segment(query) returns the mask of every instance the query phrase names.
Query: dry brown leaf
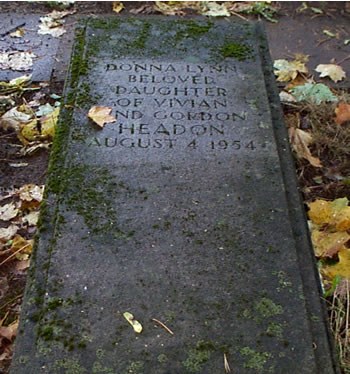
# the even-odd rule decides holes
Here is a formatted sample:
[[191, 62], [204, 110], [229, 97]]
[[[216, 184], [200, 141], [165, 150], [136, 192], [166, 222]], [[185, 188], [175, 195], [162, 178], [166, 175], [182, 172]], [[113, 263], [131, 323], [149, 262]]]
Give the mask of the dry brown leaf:
[[122, 2], [118, 1], [114, 1], [113, 4], [113, 12], [118, 13], [120, 13], [124, 8], [124, 4]]
[[0, 207], [0, 220], [7, 221], [11, 220], [12, 219], [18, 215], [19, 210], [16, 206], [14, 202], [12, 202]]
[[296, 60], [290, 62], [286, 60], [282, 59], [279, 59], [274, 61], [275, 74], [277, 77], [277, 81], [285, 82], [294, 80], [298, 75], [300, 73], [307, 73], [308, 71], [304, 63], [300, 61]]
[[312, 135], [307, 132], [295, 127], [292, 127], [288, 130], [290, 142], [294, 150], [299, 158], [303, 158], [308, 160], [313, 167], [323, 167], [319, 159], [320, 158], [313, 157], [308, 147], [312, 142]]
[[335, 82], [341, 81], [341, 80], [345, 78], [346, 74], [342, 68], [341, 66], [333, 64], [321, 64], [316, 67], [315, 71], [316, 71], [320, 73], [320, 77], [329, 77]]
[[338, 125], [342, 125], [345, 122], [350, 120], [350, 104], [341, 103], [340, 102], [338, 106], [335, 110], [336, 118], [335, 116], [334, 120]]
[[0, 329], [0, 338], [5, 338], [11, 341], [15, 336], [16, 336], [19, 323], [17, 321], [6, 327], [5, 326], [1, 326]]
[[6, 242], [12, 238], [16, 233], [18, 231], [19, 227], [15, 225], [10, 225], [9, 227], [5, 228], [0, 228], [0, 241]]
[[117, 119], [110, 115], [112, 109], [111, 107], [97, 106], [93, 106], [89, 111], [87, 116], [91, 119], [102, 128], [103, 128], [106, 123], [115, 122], [116, 120]]
[[29, 201], [29, 202], [34, 200], [38, 202], [41, 202], [43, 198], [44, 189], [44, 185], [39, 186], [37, 185], [31, 184], [27, 184], [18, 189], [19, 196], [21, 200], [25, 201]]
[[20, 273], [21, 272], [23, 272], [29, 268], [30, 264], [30, 259], [25, 260], [16, 262], [15, 267], [16, 271]]

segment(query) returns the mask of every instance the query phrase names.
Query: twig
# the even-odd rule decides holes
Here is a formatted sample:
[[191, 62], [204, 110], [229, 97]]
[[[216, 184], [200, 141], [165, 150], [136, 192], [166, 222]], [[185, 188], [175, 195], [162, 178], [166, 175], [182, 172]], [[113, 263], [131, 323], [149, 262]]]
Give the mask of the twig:
[[226, 373], [231, 372], [231, 370], [228, 362], [226, 353], [224, 353], [224, 366]]
[[344, 58], [338, 62], [337, 61], [337, 65], [338, 65], [349, 59], [350, 59], [350, 55], [348, 55], [348, 56]]
[[23, 293], [17, 296], [11, 300], [7, 302], [1, 306], [0, 305], [0, 310], [2, 310], [2, 309], [16, 300], [22, 297], [23, 297]]
[[152, 318], [153, 321], [157, 323], [165, 329], [172, 335], [174, 335], [174, 333], [164, 324], [160, 321], [156, 319]]
[[10, 259], [12, 258], [18, 253], [22, 250], [31, 245], [31, 243], [29, 243], [27, 244], [16, 251], [11, 255], [5, 259], [5, 260], [0, 263], [0, 267], [1, 266], [5, 263]]

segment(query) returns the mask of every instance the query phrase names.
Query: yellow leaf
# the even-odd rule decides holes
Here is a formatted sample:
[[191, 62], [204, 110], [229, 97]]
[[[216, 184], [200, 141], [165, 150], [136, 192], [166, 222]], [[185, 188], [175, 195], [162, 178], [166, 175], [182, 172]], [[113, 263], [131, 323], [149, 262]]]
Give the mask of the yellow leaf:
[[320, 77], [329, 77], [335, 82], [341, 81], [341, 80], [345, 78], [346, 74], [342, 68], [341, 66], [333, 64], [321, 64], [317, 66], [315, 70], [320, 73]]
[[40, 118], [41, 128], [41, 133], [42, 137], [46, 138], [49, 137], [53, 138], [55, 133], [55, 129], [60, 109], [59, 107], [52, 112], [51, 113]]
[[316, 256], [321, 257], [332, 257], [340, 251], [343, 247], [346, 242], [350, 239], [350, 235], [346, 231], [330, 233], [331, 232], [325, 231], [313, 230], [311, 237], [315, 252]]
[[124, 318], [131, 324], [133, 328], [136, 333], [141, 333], [142, 331], [142, 325], [136, 320], [135, 320], [134, 316], [130, 313], [128, 312], [124, 312], [126, 313], [123, 313]]
[[120, 13], [124, 8], [124, 6], [122, 2], [118, 1], [114, 1], [113, 4], [113, 12], [118, 13]]
[[345, 231], [350, 229], [350, 207], [348, 206], [346, 207], [334, 217], [334, 222], [338, 231]]
[[13, 240], [11, 245], [11, 249], [15, 252], [15, 251], [20, 249], [23, 248], [20, 252], [22, 253], [31, 254], [32, 250], [33, 242], [33, 240], [27, 240], [25, 239], [21, 236], [17, 234], [16, 234]]
[[20, 132], [23, 137], [28, 141], [33, 141], [38, 139], [40, 135], [40, 133], [37, 124], [38, 124], [38, 120], [35, 119], [28, 123], [24, 125]]
[[312, 135], [307, 132], [295, 127], [291, 127], [288, 131], [291, 145], [294, 150], [299, 158], [304, 158], [308, 160], [313, 167], [323, 167], [319, 159], [320, 158], [313, 157], [308, 147], [312, 142]]
[[113, 108], [101, 106], [93, 106], [89, 111], [87, 116], [91, 119], [102, 128], [103, 128], [106, 123], [115, 122], [116, 120], [113, 116], [109, 115]]
[[332, 211], [331, 202], [330, 202], [323, 200], [317, 200], [309, 204], [310, 211], [309, 209], [308, 214], [309, 217], [314, 223], [322, 225], [322, 224], [326, 224], [330, 222], [332, 218]]
[[297, 77], [298, 73], [307, 73], [308, 71], [304, 63], [300, 61], [296, 60], [289, 62], [287, 60], [279, 59], [274, 61], [275, 74], [277, 77], [277, 81], [279, 81], [284, 82], [293, 80]]
[[338, 275], [345, 278], [350, 279], [350, 249], [348, 248], [342, 248], [338, 253], [339, 261], [336, 265], [324, 267], [322, 270], [326, 275], [332, 279], [337, 275]]

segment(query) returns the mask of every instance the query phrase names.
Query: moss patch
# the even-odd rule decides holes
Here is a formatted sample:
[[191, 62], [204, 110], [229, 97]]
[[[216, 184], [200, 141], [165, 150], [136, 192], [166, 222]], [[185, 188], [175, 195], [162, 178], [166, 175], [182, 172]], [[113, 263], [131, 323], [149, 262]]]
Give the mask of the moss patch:
[[244, 367], [251, 369], [257, 370], [259, 372], [263, 372], [266, 364], [269, 359], [272, 358], [272, 355], [266, 352], [258, 352], [248, 347], [243, 347], [240, 351], [240, 353], [246, 360], [245, 364], [244, 362]]
[[219, 49], [219, 53], [225, 58], [232, 57], [238, 60], [239, 61], [243, 61], [251, 57], [252, 51], [250, 47], [245, 44], [237, 43], [238, 42], [233, 42], [229, 41], [231, 42], [227, 42]]

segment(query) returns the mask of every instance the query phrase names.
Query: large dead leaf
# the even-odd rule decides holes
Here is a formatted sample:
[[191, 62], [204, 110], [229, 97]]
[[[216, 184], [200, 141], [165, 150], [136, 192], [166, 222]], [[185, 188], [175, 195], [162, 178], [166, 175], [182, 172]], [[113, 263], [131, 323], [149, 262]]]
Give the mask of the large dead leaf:
[[350, 208], [348, 205], [349, 201], [346, 197], [336, 199], [332, 202], [319, 199], [309, 204], [309, 208], [308, 215], [311, 220], [315, 223], [319, 225], [331, 225], [332, 230], [345, 231], [350, 229]]
[[335, 122], [339, 125], [341, 125], [345, 122], [350, 120], [350, 104], [341, 103], [340, 102], [338, 106], [335, 110], [336, 117], [334, 118]]
[[0, 228], [0, 241], [6, 242], [12, 238], [16, 233], [19, 229], [19, 227], [15, 225], [11, 224], [9, 227], [5, 228]]
[[335, 82], [341, 81], [341, 80], [345, 78], [346, 74], [342, 68], [341, 66], [333, 64], [321, 64], [317, 66], [315, 70], [320, 73], [320, 77], [329, 77]]
[[14, 202], [12, 202], [0, 207], [0, 220], [7, 221], [8, 221], [16, 217], [19, 211]]
[[6, 327], [5, 326], [1, 326], [0, 329], [0, 339], [3, 338], [5, 338], [11, 341], [15, 336], [16, 336], [19, 323], [17, 321]]
[[10, 128], [18, 132], [24, 124], [29, 122], [30, 121], [32, 116], [29, 114], [20, 111], [18, 107], [15, 107], [4, 113], [0, 119], [0, 128], [4, 128], [6, 130]]
[[282, 59], [279, 59], [274, 61], [275, 74], [277, 77], [277, 81], [285, 82], [294, 80], [298, 75], [300, 73], [307, 73], [308, 71], [304, 63], [300, 61], [296, 60], [290, 62], [286, 60]]
[[336, 264], [332, 266], [327, 266], [322, 269], [323, 274], [324, 273], [331, 279], [338, 275], [345, 278], [350, 279], [350, 249], [348, 248], [343, 248], [338, 252], [339, 262]]
[[41, 137], [45, 139], [45, 138], [49, 137], [53, 138], [54, 137], [56, 125], [60, 109], [59, 107], [52, 112], [48, 114], [43, 116], [40, 120], [41, 128]]
[[16, 52], [12, 51], [10, 52], [0, 52], [0, 69], [8, 70], [9, 69], [17, 71], [25, 71], [30, 70], [33, 64], [33, 59], [38, 56], [31, 52]]
[[315, 223], [319, 225], [327, 224], [331, 221], [333, 212], [332, 214], [331, 202], [319, 199], [315, 201], [310, 203], [309, 204], [309, 208], [308, 215], [311, 220]]
[[18, 193], [21, 200], [30, 202], [34, 200], [35, 201], [40, 203], [41, 202], [43, 198], [44, 188], [46, 186], [42, 185], [40, 186], [32, 184], [27, 184], [18, 189], [17, 192]]
[[309, 160], [310, 164], [316, 167], [322, 167], [322, 165], [319, 158], [313, 157], [308, 147], [312, 142], [312, 135], [305, 131], [295, 127], [292, 127], [288, 130], [290, 142], [294, 150], [299, 158], [303, 158]]
[[103, 128], [106, 123], [116, 122], [116, 118], [110, 115], [112, 109], [111, 107], [97, 106], [93, 106], [89, 111], [87, 116], [91, 119], [102, 128]]
[[336, 254], [343, 248], [345, 243], [350, 239], [350, 235], [346, 231], [340, 232], [341, 231], [332, 233], [325, 231], [320, 231], [316, 229], [312, 233], [312, 241], [314, 249], [316, 256], [321, 257], [332, 257]]
[[47, 15], [43, 17], [40, 17], [41, 24], [39, 26], [38, 34], [49, 34], [55, 37], [59, 37], [65, 33], [66, 31], [62, 26], [64, 22], [63, 18], [68, 15], [74, 13], [74, 11], [67, 11], [69, 10], [62, 11], [58, 11], [54, 10], [54, 11]]

